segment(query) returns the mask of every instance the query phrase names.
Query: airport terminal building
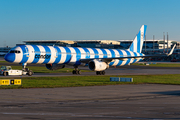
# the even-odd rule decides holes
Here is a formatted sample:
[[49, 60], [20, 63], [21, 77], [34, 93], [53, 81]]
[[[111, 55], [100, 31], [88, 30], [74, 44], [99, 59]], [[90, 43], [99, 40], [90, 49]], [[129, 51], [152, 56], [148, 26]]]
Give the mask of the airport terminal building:
[[[30, 45], [45, 45], [56, 46], [77, 47], [82, 47], [99, 48], [116, 49], [128, 49], [131, 44], [133, 40], [117, 40], [119, 41], [111, 40], [79, 40], [75, 41], [69, 40], [32, 40], [30, 41], [24, 41], [25, 44]], [[179, 49], [180, 47], [180, 42], [175, 41], [171, 40], [168, 40], [168, 42], [163, 40], [145, 40], [143, 46], [143, 51], [150, 50], [157, 50], [168, 49], [166, 48], [171, 49], [174, 44], [177, 44], [176, 48]]]
[[83, 47], [98, 48], [110, 48], [108, 49], [113, 48], [111, 49], [116, 48], [120, 45], [120, 42], [119, 41], [107, 40], [80, 40], [76, 41], [66, 40], [35, 40], [31, 41], [24, 41], [25, 44], [30, 45], [44, 45], [57, 46], [72, 47]]

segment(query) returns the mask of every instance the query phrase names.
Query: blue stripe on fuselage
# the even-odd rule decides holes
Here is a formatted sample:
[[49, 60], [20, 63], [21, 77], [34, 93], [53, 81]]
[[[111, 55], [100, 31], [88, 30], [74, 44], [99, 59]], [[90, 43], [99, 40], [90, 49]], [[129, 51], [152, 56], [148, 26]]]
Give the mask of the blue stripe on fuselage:
[[[111, 49], [108, 50], [111, 52], [112, 58], [115, 57], [115, 52]], [[111, 67], [114, 63], [115, 62], [110, 62], [109, 66], [110, 65]]]
[[81, 57], [81, 53], [79, 49], [75, 47], [74, 48], [76, 52], [76, 61], [74, 65], [80, 65], [81, 63], [80, 64], [79, 60]]
[[83, 48], [84, 52], [85, 50], [86, 56], [85, 58], [90, 58], [90, 53], [88, 49], [87, 48]]
[[[137, 57], [137, 53], [135, 52], [133, 52], [135, 57], [136, 55]], [[138, 59], [134, 59], [133, 63], [135, 63], [137, 60]]]
[[56, 57], [57, 57], [55, 61], [53, 62], [56, 64], [60, 62], [61, 58], [61, 51], [59, 47], [55, 46], [54, 47], [56, 50]]
[[64, 63], [65, 64], [69, 63], [71, 59], [71, 52], [69, 48], [68, 47], [64, 47], [64, 48], [66, 52], [66, 59]]
[[[115, 66], [120, 66], [121, 65], [123, 61], [121, 60], [119, 60], [118, 64]], [[120, 56], [123, 56], [123, 52], [120, 50], [116, 50], [118, 51]]]
[[36, 63], [40, 60], [35, 56], [40, 56], [40, 52], [41, 53], [39, 48], [37, 46], [33, 45], [32, 46], [34, 49], [35, 54], [34, 59], [32, 63]]
[[47, 64], [50, 60], [51, 59], [51, 51], [49, 47], [45, 46], [43, 46], [45, 50], [45, 54], [47, 54], [44, 56], [48, 56], [46, 55], [50, 56], [50, 57], [45, 57], [45, 59], [43, 63], [44, 65], [44, 63]]
[[95, 57], [95, 58], [99, 58], [99, 54], [97, 50], [94, 48], [90, 48], [94, 51]]
[[23, 54], [22, 59], [20, 63], [26, 63], [28, 59], [29, 52], [27, 47], [24, 45], [20, 45], [22, 46], [18, 46], [22, 49]]
[[107, 53], [104, 49], [100, 49], [103, 53], [103, 58], [107, 58]]
[[[128, 65], [130, 63], [131, 59], [130, 58], [126, 61], [125, 65]], [[129, 51], [125, 51], [127, 54], [127, 56], [131, 56], [131, 55]]]

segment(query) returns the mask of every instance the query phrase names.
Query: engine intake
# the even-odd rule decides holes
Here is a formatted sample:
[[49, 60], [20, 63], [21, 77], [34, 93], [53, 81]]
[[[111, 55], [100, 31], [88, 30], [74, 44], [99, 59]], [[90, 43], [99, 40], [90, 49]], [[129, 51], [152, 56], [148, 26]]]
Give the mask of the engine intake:
[[88, 65], [90, 70], [95, 71], [102, 71], [110, 67], [109, 66], [106, 62], [105, 62], [97, 60], [93, 60], [91, 61], [90, 61]]
[[56, 70], [64, 68], [66, 66], [63, 64], [46, 64], [46, 68], [50, 70]]

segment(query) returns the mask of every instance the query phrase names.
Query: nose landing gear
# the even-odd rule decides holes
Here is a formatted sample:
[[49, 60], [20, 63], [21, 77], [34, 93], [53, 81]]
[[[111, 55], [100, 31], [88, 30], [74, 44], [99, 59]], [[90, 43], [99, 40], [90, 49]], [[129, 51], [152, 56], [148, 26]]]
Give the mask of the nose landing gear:
[[27, 63], [23, 63], [22, 66], [22, 74], [26, 74], [30, 76], [32, 76], [34, 74], [32, 70], [29, 70], [29, 68], [26, 68], [27, 64]]

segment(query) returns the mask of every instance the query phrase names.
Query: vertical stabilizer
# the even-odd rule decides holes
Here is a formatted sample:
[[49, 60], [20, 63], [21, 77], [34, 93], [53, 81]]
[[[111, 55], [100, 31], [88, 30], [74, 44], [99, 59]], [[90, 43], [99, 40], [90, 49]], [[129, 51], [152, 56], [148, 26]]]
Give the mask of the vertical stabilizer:
[[145, 36], [147, 25], [142, 25], [142, 28], [141, 26], [140, 30], [133, 41], [130, 47], [129, 48], [130, 51], [135, 52], [141, 53], [142, 49]]

